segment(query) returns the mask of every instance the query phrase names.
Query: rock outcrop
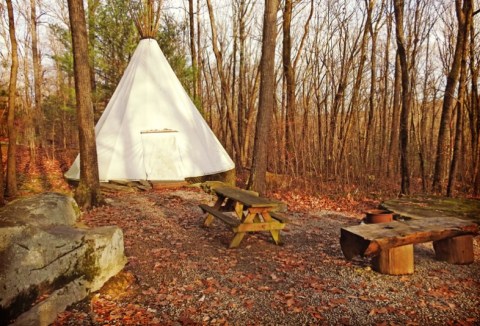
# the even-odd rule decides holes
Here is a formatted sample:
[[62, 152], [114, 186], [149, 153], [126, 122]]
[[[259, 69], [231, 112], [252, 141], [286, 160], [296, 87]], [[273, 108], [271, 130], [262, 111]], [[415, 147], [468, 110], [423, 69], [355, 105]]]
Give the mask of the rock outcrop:
[[84, 298], [90, 293], [99, 289], [108, 279], [116, 274], [124, 267], [126, 260], [124, 253], [122, 230], [114, 226], [90, 229], [83, 227], [76, 227], [80, 211], [74, 200], [67, 196], [55, 193], [47, 193], [27, 198], [16, 200], [0, 210], [0, 324], [7, 324], [16, 319], [15, 325], [48, 325], [55, 319], [57, 314], [62, 311], [69, 305]]

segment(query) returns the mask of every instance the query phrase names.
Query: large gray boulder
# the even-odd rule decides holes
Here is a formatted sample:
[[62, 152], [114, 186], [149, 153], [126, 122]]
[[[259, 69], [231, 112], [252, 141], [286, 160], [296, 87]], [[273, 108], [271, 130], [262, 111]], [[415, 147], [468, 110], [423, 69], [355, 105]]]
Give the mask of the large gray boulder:
[[[55, 193], [46, 193], [12, 202], [0, 210], [0, 325], [7, 324], [16, 319], [16, 325], [47, 325], [53, 321], [58, 313], [62, 311], [69, 305], [84, 298], [88, 294], [99, 289], [108, 279], [116, 274], [124, 267], [126, 260], [124, 253], [122, 229], [113, 226], [90, 229], [76, 226], [80, 212], [74, 200], [70, 197]], [[41, 300], [45, 295], [47, 299]]]

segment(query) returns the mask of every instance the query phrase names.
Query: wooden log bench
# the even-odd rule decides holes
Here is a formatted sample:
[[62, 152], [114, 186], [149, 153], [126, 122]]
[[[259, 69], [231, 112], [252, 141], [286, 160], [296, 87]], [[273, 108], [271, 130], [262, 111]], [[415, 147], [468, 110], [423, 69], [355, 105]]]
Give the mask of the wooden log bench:
[[394, 275], [409, 274], [413, 273], [413, 244], [433, 241], [436, 258], [454, 264], [469, 264], [474, 261], [473, 244], [473, 236], [478, 233], [478, 225], [471, 221], [448, 217], [433, 218], [375, 224], [365, 224], [342, 228], [340, 242], [343, 255], [349, 260], [358, 255], [365, 257], [373, 257], [372, 262], [373, 268], [380, 273]]

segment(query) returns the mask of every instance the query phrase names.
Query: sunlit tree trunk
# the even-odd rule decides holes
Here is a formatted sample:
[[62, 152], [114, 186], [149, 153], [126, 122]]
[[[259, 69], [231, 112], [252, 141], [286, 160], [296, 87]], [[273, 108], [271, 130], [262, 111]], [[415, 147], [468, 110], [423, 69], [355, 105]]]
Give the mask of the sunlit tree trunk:
[[263, 31], [262, 44], [262, 54], [260, 63], [261, 75], [259, 99], [259, 107], [258, 111], [254, 144], [253, 159], [249, 181], [248, 188], [264, 194], [266, 190], [266, 175], [268, 159], [268, 154], [273, 154], [269, 148], [268, 139], [275, 101], [275, 51], [277, 31], [276, 18], [279, 5], [279, 0], [265, 0], [265, 7]]
[[218, 43], [217, 30], [213, 8], [211, 4], [211, 0], [207, 0], [208, 14], [209, 12], [211, 30], [212, 38], [212, 46], [216, 61], [217, 70], [219, 75], [222, 93], [222, 105], [224, 104], [226, 107], [226, 117], [228, 126], [232, 136], [232, 143], [234, 151], [235, 157], [235, 161], [238, 161], [238, 156], [240, 152], [240, 147], [238, 138], [238, 134], [235, 129], [234, 124], [233, 111], [231, 98], [232, 94], [230, 93], [228, 85], [227, 78], [223, 65], [223, 54], [218, 47]]
[[43, 147], [44, 137], [44, 128], [43, 119], [44, 121], [42, 106], [42, 69], [39, 50], [38, 52], [37, 27], [36, 0], [30, 0], [30, 14], [31, 34], [32, 56], [33, 67], [34, 77], [34, 91], [35, 95], [34, 99], [35, 103], [35, 130], [37, 142], [39, 144]]
[[192, 60], [193, 78], [193, 88], [192, 86], [194, 100], [196, 100], [199, 92], [198, 83], [198, 78], [199, 74], [198, 73], [197, 54], [195, 42], [195, 23], [194, 16], [195, 18], [194, 7], [194, 0], [189, 0], [189, 11], [188, 9], [189, 19], [190, 51]]
[[393, 95], [393, 104], [392, 115], [390, 140], [389, 151], [389, 157], [388, 162], [389, 168], [386, 175], [390, 177], [395, 175], [398, 171], [398, 161], [396, 158], [398, 157], [399, 141], [399, 126], [400, 122], [401, 100], [401, 72], [399, 56], [397, 50], [395, 58], [394, 82]]
[[447, 196], [451, 197], [454, 191], [456, 180], [456, 176], [458, 168], [458, 163], [460, 156], [461, 144], [463, 140], [463, 119], [466, 96], [467, 70], [467, 66], [468, 42], [470, 30], [470, 26], [472, 19], [472, 8], [471, 6], [465, 14], [464, 38], [464, 43], [461, 54], [460, 71], [458, 93], [458, 99], [456, 103], [457, 115], [456, 127], [452, 159], [451, 161], [448, 179], [447, 190]]
[[2, 149], [1, 146], [1, 142], [0, 145], [0, 207], [4, 205], [5, 204], [4, 195], [5, 190], [4, 177], [3, 157]]
[[455, 90], [459, 78], [461, 67], [461, 62], [468, 35], [467, 22], [472, 15], [472, 0], [463, 0], [463, 7], [462, 0], [456, 0], [455, 5], [458, 23], [457, 42], [456, 40], [455, 51], [451, 68], [448, 74], [445, 89], [438, 137], [436, 158], [432, 188], [435, 193], [443, 193], [444, 185], [445, 172], [448, 160], [448, 130], [453, 108], [455, 103]]
[[296, 155], [294, 154], [295, 142], [295, 113], [296, 109], [295, 98], [295, 74], [292, 63], [291, 52], [292, 45], [291, 38], [291, 32], [292, 10], [293, 9], [292, 0], [285, 0], [283, 15], [283, 47], [282, 51], [283, 69], [285, 84], [286, 95], [285, 112], [285, 150], [286, 156], [285, 160], [287, 171], [290, 172], [295, 171], [296, 164], [295, 159]]
[[72, 35], [72, 40], [74, 60], [74, 68], [75, 86], [77, 106], [77, 117], [79, 129], [80, 161], [80, 181], [75, 193], [75, 198], [80, 207], [87, 209], [102, 203], [102, 198], [100, 190], [98, 167], [95, 138], [91, 83], [88, 50], [88, 36], [86, 26], [85, 13], [82, 0], [68, 0], [70, 24]]
[[7, 125], [9, 142], [8, 149], [7, 160], [6, 193], [8, 197], [15, 197], [17, 194], [16, 157], [16, 150], [17, 132], [15, 124], [16, 99], [18, 67], [19, 66], [18, 59], [18, 49], [16, 36], [15, 23], [12, 2], [11, 0], [6, 0], [7, 6], [9, 25], [9, 33], [11, 45], [11, 67], [10, 76], [9, 93], [8, 110]]
[[246, 136], [245, 132], [246, 124], [246, 115], [247, 95], [245, 92], [247, 88], [246, 81], [246, 64], [245, 62], [246, 58], [245, 54], [246, 40], [246, 28], [247, 6], [245, 0], [239, 0], [238, 8], [239, 28], [239, 68], [238, 94], [237, 111], [237, 127], [238, 137], [241, 148], [239, 157], [240, 169], [247, 165], [247, 155], [248, 149], [245, 148]]
[[[480, 195], [480, 97], [478, 89], [478, 78], [480, 66], [480, 61], [476, 59], [475, 42], [475, 19], [472, 19], [470, 29], [470, 52], [469, 50], [470, 60], [471, 86], [469, 113], [470, 130], [471, 132], [472, 162], [473, 192], [476, 196]], [[480, 9], [475, 12], [476, 14], [480, 13]]]
[[94, 116], [98, 109], [97, 101], [98, 97], [97, 90], [97, 85], [95, 75], [95, 69], [96, 61], [95, 63], [96, 32], [96, 12], [100, 4], [99, 0], [88, 0], [88, 36], [89, 58], [90, 76], [92, 92], [92, 101]]
[[200, 0], [197, 0], [197, 4], [196, 6], [197, 10], [196, 15], [197, 21], [197, 30], [196, 28], [197, 36], [197, 49], [196, 53], [197, 59], [196, 57], [197, 66], [196, 79], [196, 83], [198, 91], [197, 94], [197, 98], [201, 108], [204, 108], [202, 88], [202, 76], [201, 72], [203, 68], [202, 45], [201, 38], [202, 34], [201, 32], [202, 20], [201, 22]]
[[400, 144], [401, 166], [401, 189], [400, 191], [402, 195], [408, 195], [410, 190], [409, 159], [409, 133], [408, 128], [410, 108], [410, 91], [408, 65], [403, 26], [404, 22], [404, 0], [394, 0], [394, 8], [396, 24], [396, 35], [398, 54], [400, 62], [402, 93], [401, 100], [402, 102], [400, 116]]
[[374, 118], [376, 98], [376, 68], [376, 55], [377, 57], [376, 48], [376, 42], [377, 30], [374, 31], [374, 28], [372, 20], [372, 12], [375, 1], [373, 0], [365, 0], [365, 4], [367, 8], [367, 18], [365, 26], [366, 32], [370, 33], [371, 45], [371, 59], [370, 70], [371, 74], [370, 79], [370, 86], [369, 105], [367, 117], [366, 122], [365, 143], [364, 164], [366, 164], [366, 168], [370, 164], [369, 159], [371, 155], [370, 151], [374, 152], [374, 148], [370, 149], [374, 132]]
[[392, 30], [392, 15], [388, 14], [386, 18], [386, 22], [387, 34], [385, 44], [385, 50], [383, 66], [383, 88], [382, 111], [382, 135], [383, 143], [381, 154], [381, 158], [383, 159], [387, 158], [382, 165], [382, 176], [391, 172], [389, 170], [390, 166], [389, 166], [391, 159], [389, 154], [388, 156], [389, 136], [389, 123], [392, 124], [389, 120], [390, 107], [389, 102], [391, 92], [390, 79], [390, 67], [391, 63], [390, 58], [390, 46]]

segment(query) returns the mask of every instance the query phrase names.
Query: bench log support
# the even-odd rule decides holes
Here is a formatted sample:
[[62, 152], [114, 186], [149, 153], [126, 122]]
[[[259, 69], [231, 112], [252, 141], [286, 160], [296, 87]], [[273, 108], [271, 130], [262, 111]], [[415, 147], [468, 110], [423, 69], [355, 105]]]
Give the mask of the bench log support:
[[413, 245], [407, 245], [388, 249], [383, 251], [378, 255], [372, 258], [372, 266], [374, 270], [383, 274], [396, 275], [413, 274], [414, 270], [414, 254]]
[[474, 259], [473, 244], [473, 235], [464, 235], [445, 239], [436, 241], [433, 242], [435, 253], [438, 260], [446, 261], [452, 264], [468, 264], [473, 263]]

